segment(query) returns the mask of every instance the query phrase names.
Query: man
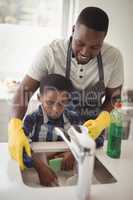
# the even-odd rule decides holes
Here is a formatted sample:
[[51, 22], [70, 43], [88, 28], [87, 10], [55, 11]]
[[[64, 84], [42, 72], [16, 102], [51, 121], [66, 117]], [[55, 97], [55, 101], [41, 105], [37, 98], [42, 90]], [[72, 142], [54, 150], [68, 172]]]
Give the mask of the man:
[[[79, 15], [75, 25], [73, 28], [72, 35], [69, 40], [55, 40], [48, 46], [43, 48], [26, 75], [21, 84], [14, 98], [12, 110], [12, 118], [9, 124], [9, 150], [12, 157], [17, 160], [22, 167], [24, 167], [22, 157], [23, 147], [29, 156], [31, 155], [29, 145], [22, 128], [22, 120], [27, 108], [26, 98], [27, 100], [27, 94], [30, 94], [28, 99], [29, 101], [31, 95], [36, 91], [39, 86], [41, 78], [46, 74], [55, 73], [64, 75], [71, 80], [75, 89], [73, 92], [73, 98], [72, 107], [78, 110], [81, 116], [81, 121], [84, 122], [89, 119], [95, 119], [102, 110], [111, 111], [113, 107], [112, 102], [112, 98], [120, 97], [122, 85], [123, 85], [123, 63], [121, 54], [119, 50], [105, 43], [104, 40], [108, 30], [108, 26], [109, 22], [107, 14], [101, 9], [94, 7], [88, 7], [83, 9]], [[98, 145], [102, 145], [104, 139], [99, 138]]]

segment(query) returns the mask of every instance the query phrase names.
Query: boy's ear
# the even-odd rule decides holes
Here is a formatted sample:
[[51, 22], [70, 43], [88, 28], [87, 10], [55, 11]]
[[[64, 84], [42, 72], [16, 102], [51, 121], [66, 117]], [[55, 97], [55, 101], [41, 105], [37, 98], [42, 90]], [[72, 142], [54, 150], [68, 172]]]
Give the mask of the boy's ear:
[[37, 95], [37, 99], [40, 101], [40, 97], [41, 99], [39, 92]]
[[72, 28], [72, 36], [75, 30], [75, 25], [73, 25]]

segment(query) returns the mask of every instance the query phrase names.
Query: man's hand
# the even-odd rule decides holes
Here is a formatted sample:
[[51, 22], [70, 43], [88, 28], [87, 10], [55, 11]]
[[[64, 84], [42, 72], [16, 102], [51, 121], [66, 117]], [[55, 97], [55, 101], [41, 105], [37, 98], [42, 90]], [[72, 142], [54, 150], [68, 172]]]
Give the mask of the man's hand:
[[111, 112], [114, 107], [115, 103], [119, 101], [118, 100], [122, 99], [121, 98], [121, 94], [122, 86], [122, 85], [115, 88], [106, 88], [105, 93], [105, 101], [103, 102], [102, 109], [103, 110], [110, 112]]
[[94, 120], [90, 120], [86, 121], [83, 125], [88, 128], [88, 132], [91, 137], [95, 140], [101, 133], [102, 131], [110, 125], [110, 114], [106, 111], [104, 111], [100, 113], [98, 117]]

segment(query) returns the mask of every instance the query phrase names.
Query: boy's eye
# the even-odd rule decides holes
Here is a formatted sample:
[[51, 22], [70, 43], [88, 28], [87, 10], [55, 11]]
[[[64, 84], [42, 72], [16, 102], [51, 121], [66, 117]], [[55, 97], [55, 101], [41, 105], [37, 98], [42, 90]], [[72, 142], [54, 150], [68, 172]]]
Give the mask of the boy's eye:
[[49, 106], [54, 106], [55, 105], [60, 107], [63, 106], [67, 105], [69, 102], [69, 98], [67, 98], [59, 102], [54, 101], [50, 100], [46, 100], [46, 104]]
[[55, 102], [50, 100], [45, 102], [47, 103], [46, 104], [50, 106], [53, 105], [54, 105]]
[[61, 103], [63, 104], [61, 105], [67, 105], [69, 102], [68, 98], [67, 100], [63, 100]]

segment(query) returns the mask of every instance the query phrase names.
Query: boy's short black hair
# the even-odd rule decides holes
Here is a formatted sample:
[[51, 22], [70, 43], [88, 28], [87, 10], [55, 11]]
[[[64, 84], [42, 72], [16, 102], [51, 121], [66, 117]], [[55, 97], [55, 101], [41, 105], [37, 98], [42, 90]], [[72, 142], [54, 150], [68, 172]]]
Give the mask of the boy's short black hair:
[[49, 74], [47, 75], [46, 75], [41, 79], [40, 84], [40, 94], [42, 95], [44, 94], [44, 90], [45, 88], [50, 89], [61, 91], [71, 92], [73, 87], [72, 84], [72, 82], [68, 79], [67, 79], [63, 76], [59, 74]]
[[89, 28], [93, 29], [97, 31], [102, 31], [106, 33], [107, 33], [108, 29], [109, 21], [108, 14], [107, 16], [106, 12], [101, 9], [97, 7], [87, 7], [83, 9], [79, 15], [77, 19], [77, 24], [82, 24], [88, 27]]

